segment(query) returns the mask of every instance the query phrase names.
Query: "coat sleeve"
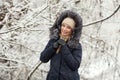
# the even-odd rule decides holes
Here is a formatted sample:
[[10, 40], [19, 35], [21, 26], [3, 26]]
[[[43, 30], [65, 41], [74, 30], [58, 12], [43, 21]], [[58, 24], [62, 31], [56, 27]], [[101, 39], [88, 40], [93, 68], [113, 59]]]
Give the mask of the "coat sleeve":
[[49, 40], [45, 48], [41, 53], [40, 56], [40, 60], [45, 63], [49, 61], [55, 53], [56, 50], [54, 49], [52, 45], [53, 45], [54, 40]]
[[82, 53], [82, 48], [80, 43], [78, 47], [78, 48], [75, 49], [71, 52], [69, 48], [68, 49], [67, 45], [62, 46], [62, 48], [61, 49], [63, 50], [61, 50], [63, 55], [63, 57], [66, 63], [71, 70], [73, 70], [73, 71], [78, 69], [81, 63]]

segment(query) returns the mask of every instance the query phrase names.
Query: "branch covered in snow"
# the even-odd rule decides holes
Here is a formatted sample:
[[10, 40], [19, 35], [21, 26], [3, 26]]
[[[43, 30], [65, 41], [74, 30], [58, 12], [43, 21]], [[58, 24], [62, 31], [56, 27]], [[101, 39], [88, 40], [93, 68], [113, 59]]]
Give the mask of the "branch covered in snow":
[[115, 11], [109, 16], [103, 19], [90, 23], [83, 25], [83, 27], [86, 27], [97, 23], [102, 22], [109, 19], [110, 18], [118, 12], [120, 8], [120, 4]]

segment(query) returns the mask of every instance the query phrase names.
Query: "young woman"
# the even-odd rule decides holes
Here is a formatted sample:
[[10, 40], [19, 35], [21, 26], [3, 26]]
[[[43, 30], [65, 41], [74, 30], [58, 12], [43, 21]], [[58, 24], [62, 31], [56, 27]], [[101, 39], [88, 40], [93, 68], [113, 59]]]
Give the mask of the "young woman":
[[50, 29], [50, 39], [47, 44], [45, 49], [44, 49], [40, 55], [40, 60], [45, 63], [49, 61], [50, 59], [50, 69], [46, 80], [80, 80], [80, 77], [78, 73], [78, 68], [80, 67], [82, 55], [82, 48], [80, 43], [79, 42], [80, 37], [81, 35], [83, 23], [82, 25], [82, 19], [78, 13], [69, 10], [65, 10], [67, 11], [62, 12], [58, 18], [56, 20], [54, 24]]

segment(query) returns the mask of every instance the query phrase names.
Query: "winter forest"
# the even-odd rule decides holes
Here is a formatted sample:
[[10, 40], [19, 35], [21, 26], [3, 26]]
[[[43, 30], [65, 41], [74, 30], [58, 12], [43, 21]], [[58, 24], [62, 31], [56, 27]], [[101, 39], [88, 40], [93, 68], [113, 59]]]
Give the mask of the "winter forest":
[[80, 65], [79, 72], [81, 80], [120, 80], [120, 0], [0, 0], [0, 80], [45, 80], [49, 69], [49, 62], [46, 64], [39, 61], [40, 54], [43, 49], [44, 49], [49, 39], [49, 29], [53, 24], [55, 20], [60, 13], [65, 10], [71, 10], [75, 11], [81, 15], [83, 20], [83, 28], [82, 35], [80, 41], [82, 45], [83, 53], [81, 67]]

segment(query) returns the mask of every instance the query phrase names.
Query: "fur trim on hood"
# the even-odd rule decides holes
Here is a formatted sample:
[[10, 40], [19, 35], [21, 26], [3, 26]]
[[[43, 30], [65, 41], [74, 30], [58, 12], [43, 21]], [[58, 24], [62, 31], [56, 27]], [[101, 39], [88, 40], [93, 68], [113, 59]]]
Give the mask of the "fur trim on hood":
[[50, 29], [50, 39], [59, 39], [59, 36], [61, 24], [64, 19], [68, 17], [73, 19], [74, 20], [76, 24], [74, 29], [73, 32], [73, 33], [70, 39], [67, 43], [69, 47], [74, 48], [78, 46], [80, 37], [82, 32], [83, 22], [82, 24], [82, 19], [79, 14], [78, 14], [75, 12], [69, 10], [65, 10], [67, 11], [62, 12], [58, 18], [56, 20], [54, 24]]

